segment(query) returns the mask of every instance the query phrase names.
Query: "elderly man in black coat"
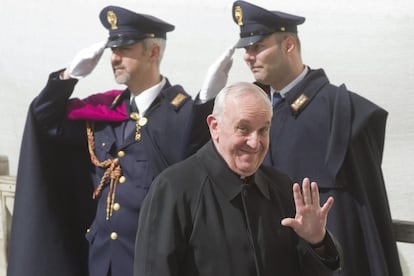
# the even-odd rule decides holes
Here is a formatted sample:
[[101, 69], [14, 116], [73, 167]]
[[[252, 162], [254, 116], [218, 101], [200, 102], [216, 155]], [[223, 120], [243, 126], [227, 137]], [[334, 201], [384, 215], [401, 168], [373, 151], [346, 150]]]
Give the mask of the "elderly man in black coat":
[[293, 184], [294, 203], [291, 195], [292, 183], [288, 176], [272, 168], [261, 165], [269, 146], [269, 131], [272, 115], [272, 106], [265, 92], [255, 85], [248, 83], [237, 83], [223, 89], [217, 96], [213, 112], [207, 119], [212, 140], [191, 157], [168, 168], [155, 179], [143, 204], [136, 238], [134, 276], [158, 275], [163, 276], [188, 276], [192, 275], [207, 276], [215, 275], [228, 276], [250, 276], [257, 275], [268, 276], [281, 275], [298, 276], [331, 275], [340, 268], [340, 259], [337, 246], [326, 228], [327, 215], [333, 204], [332, 196], [320, 207], [318, 185], [305, 177], [301, 189], [298, 183]]

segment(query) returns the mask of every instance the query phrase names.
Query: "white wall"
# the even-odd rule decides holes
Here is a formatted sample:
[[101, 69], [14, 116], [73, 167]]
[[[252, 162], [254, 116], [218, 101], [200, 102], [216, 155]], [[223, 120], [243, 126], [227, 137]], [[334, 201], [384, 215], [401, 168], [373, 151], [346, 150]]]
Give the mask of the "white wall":
[[[225, 48], [237, 41], [238, 30], [231, 17], [231, 8], [233, 1], [227, 0], [196, 1], [192, 0], [110, 1], [73, 0], [58, 3], [50, 0], [25, 1], [1, 0], [0, 63], [0, 153], [9, 156], [11, 174], [16, 174], [20, 142], [28, 105], [33, 97], [42, 89], [50, 72], [64, 67], [79, 50], [97, 41], [105, 39], [107, 35], [98, 18], [99, 11], [106, 5], [116, 4], [141, 12], [155, 15], [174, 24], [177, 29], [168, 35], [168, 45], [161, 71], [174, 83], [181, 83], [193, 96], [197, 93], [209, 64], [215, 60]], [[251, 1], [269, 8], [298, 14], [307, 17], [305, 24], [299, 27], [299, 34], [302, 41], [304, 62], [314, 68], [323, 67], [334, 84], [346, 83], [348, 88], [372, 100], [389, 111], [384, 161], [383, 166], [393, 217], [414, 221], [413, 203], [414, 187], [411, 181], [414, 176], [414, 98], [412, 90], [414, 86], [414, 13], [412, 0], [331, 0]], [[95, 72], [78, 84], [75, 95], [83, 98], [90, 93], [117, 87], [114, 83], [109, 64], [109, 53], [105, 53]], [[240, 80], [252, 81], [251, 77], [241, 59], [243, 50], [237, 50], [229, 82]], [[414, 274], [414, 244], [398, 244], [407, 274]]]

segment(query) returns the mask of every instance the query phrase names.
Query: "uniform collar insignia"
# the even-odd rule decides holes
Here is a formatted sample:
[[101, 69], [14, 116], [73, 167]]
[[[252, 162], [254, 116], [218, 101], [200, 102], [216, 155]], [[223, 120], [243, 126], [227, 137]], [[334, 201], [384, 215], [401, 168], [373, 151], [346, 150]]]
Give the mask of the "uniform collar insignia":
[[187, 97], [188, 96], [182, 93], [178, 93], [170, 103], [176, 108], [178, 108], [183, 102]]
[[309, 100], [309, 97], [303, 93], [290, 105], [293, 110], [297, 113], [299, 111], [306, 105]]

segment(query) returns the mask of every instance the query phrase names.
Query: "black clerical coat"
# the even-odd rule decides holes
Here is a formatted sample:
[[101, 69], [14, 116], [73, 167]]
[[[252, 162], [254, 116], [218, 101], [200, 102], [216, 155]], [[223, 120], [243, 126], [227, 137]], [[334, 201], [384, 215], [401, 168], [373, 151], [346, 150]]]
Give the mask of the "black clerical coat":
[[[292, 276], [301, 275], [332, 275], [333, 271], [316, 254], [305, 241], [299, 238], [292, 229], [281, 225], [281, 219], [294, 216], [294, 209], [291, 180], [285, 175], [269, 167], [262, 166], [247, 184], [228, 168], [225, 162], [216, 151], [211, 141], [193, 156], [167, 169], [156, 178], [143, 205], [137, 234], [134, 276], [160, 275], [165, 276], [209, 276], [213, 275], [228, 276], [248, 276], [259, 275], [263, 276], [286, 275]], [[338, 268], [338, 254], [330, 237], [329, 246], [332, 258], [329, 263], [334, 270]]]

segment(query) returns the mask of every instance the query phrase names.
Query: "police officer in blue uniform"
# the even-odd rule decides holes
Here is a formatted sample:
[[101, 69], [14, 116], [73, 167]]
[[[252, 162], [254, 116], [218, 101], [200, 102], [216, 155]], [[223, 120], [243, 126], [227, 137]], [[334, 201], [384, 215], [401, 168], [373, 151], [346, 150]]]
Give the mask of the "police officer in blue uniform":
[[[393, 238], [391, 215], [381, 168], [387, 112], [372, 102], [348, 90], [345, 85], [337, 86], [330, 83], [323, 69], [313, 69], [302, 63], [298, 26], [305, 22], [304, 17], [277, 11], [271, 11], [244, 1], [235, 1], [232, 10], [232, 18], [240, 29], [240, 36], [234, 48], [245, 48], [244, 59], [251, 71], [258, 85], [266, 91], [274, 104], [274, 112], [270, 134], [270, 148], [264, 163], [286, 172], [296, 183], [306, 176], [318, 182], [322, 200], [332, 195], [336, 200], [328, 219], [328, 227], [341, 243], [343, 250], [343, 262], [340, 275], [353, 276], [391, 276], [402, 275], [396, 244]], [[212, 71], [205, 82], [209, 84], [209, 79], [224, 75], [219, 69], [216, 74]], [[231, 53], [221, 59], [221, 64], [231, 63]], [[214, 95], [220, 87], [214, 87], [207, 94]]]
[[[57, 275], [124, 276], [133, 275], [134, 244], [141, 204], [153, 179], [166, 167], [183, 159], [204, 144], [210, 136], [205, 121], [197, 122], [199, 118], [206, 117], [213, 103], [205, 97], [195, 103], [181, 85], [171, 85], [168, 79], [160, 73], [159, 67], [166, 44], [166, 34], [174, 29], [173, 25], [151, 15], [141, 14], [116, 6], [107, 6], [100, 12], [100, 20], [109, 33], [108, 41], [95, 44], [79, 52], [67, 68], [51, 74], [45, 87], [31, 104], [22, 145], [17, 184], [16, 205], [13, 222], [8, 275]], [[92, 72], [106, 48], [112, 49], [111, 61], [116, 83], [127, 85], [125, 90], [112, 90], [92, 95], [84, 99], [70, 98], [78, 80]]]

